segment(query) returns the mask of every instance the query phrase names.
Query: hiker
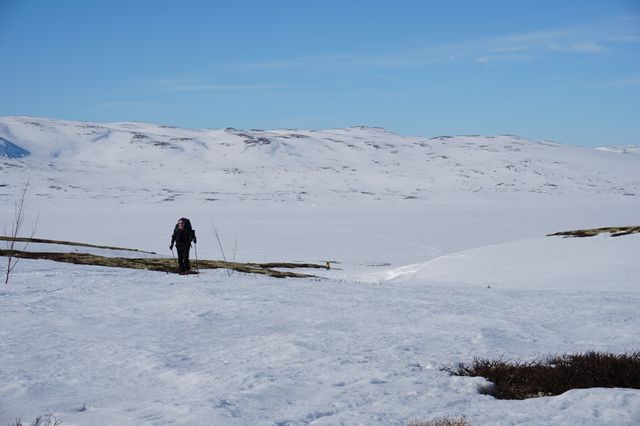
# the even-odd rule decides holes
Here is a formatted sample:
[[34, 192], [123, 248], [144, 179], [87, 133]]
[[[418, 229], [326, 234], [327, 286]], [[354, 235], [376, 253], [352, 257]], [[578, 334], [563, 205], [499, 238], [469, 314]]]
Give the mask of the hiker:
[[173, 247], [175, 242], [178, 256], [179, 273], [182, 275], [187, 274], [190, 270], [189, 253], [192, 241], [195, 245], [197, 242], [195, 232], [192, 228], [190, 221], [186, 218], [180, 218], [174, 229], [173, 235], [172, 235], [170, 248], [173, 252]]

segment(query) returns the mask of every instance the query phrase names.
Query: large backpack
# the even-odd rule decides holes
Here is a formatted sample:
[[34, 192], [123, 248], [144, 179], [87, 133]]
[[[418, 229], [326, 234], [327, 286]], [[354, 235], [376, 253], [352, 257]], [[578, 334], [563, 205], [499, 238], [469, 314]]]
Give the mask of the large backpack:
[[[187, 218], [181, 217], [178, 222], [182, 220], [185, 224], [185, 229], [189, 231], [189, 235], [191, 235], [193, 233], [193, 229], [190, 220]], [[178, 225], [177, 222], [175, 227], [177, 230], [178, 226]]]
[[[189, 239], [191, 241], [195, 240], [195, 233], [192, 227], [190, 220], [187, 218], [181, 217], [178, 222], [182, 220], [185, 224], [185, 230], [188, 231]], [[175, 229], [178, 229], [178, 225], [176, 222]]]

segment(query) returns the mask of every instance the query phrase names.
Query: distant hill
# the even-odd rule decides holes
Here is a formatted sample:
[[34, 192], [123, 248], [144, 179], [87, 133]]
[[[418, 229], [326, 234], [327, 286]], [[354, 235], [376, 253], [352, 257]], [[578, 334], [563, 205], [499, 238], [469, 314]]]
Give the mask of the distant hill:
[[227, 199], [279, 200], [329, 198], [404, 199], [429, 199], [442, 194], [471, 193], [616, 194], [626, 196], [640, 196], [640, 156], [620, 154], [632, 149], [593, 149], [543, 141], [531, 141], [513, 135], [412, 137], [399, 135], [384, 129], [359, 126], [341, 129], [317, 130], [287, 130], [187, 129], [137, 122], [107, 123], [78, 122], [26, 117], [0, 117], [0, 152], [6, 159], [0, 165], [0, 184], [11, 185], [18, 175], [13, 171], [20, 169], [31, 176], [31, 181], [46, 197], [115, 198], [169, 202], [180, 199], [211, 201]]
[[614, 152], [628, 154], [640, 154], [640, 147], [633, 145], [622, 146], [616, 145], [612, 145], [610, 146], [606, 146], [598, 147], [599, 150]]

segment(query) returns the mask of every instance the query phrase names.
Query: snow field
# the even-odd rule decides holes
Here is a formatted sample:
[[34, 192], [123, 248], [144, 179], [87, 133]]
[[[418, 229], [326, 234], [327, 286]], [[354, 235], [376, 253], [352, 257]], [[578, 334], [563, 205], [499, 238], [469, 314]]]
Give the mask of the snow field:
[[[439, 368], [480, 357], [530, 358], [587, 349], [618, 351], [636, 348], [638, 292], [605, 292], [505, 290], [417, 283], [406, 285], [387, 283], [372, 285], [321, 280], [281, 280], [235, 274], [230, 280], [223, 271], [209, 272], [198, 277], [179, 277], [158, 273], [115, 270], [24, 261], [21, 270], [1, 293], [1, 312], [11, 327], [2, 329], [3, 359], [1, 400], [3, 416], [29, 418], [31, 414], [53, 412], [67, 424], [306, 424], [403, 424], [411, 419], [463, 414], [474, 423], [510, 424], [528, 422], [539, 424], [600, 424], [602, 418], [637, 419], [639, 404], [636, 391], [585, 390], [563, 395], [563, 410], [546, 409], [557, 405], [558, 398], [521, 401], [498, 401], [477, 392], [481, 379], [451, 377]], [[585, 399], [597, 394], [600, 402], [593, 408], [601, 414], [584, 413]], [[76, 411], [86, 404], [87, 412]]]
[[[37, 237], [136, 248], [169, 256], [170, 234], [178, 217], [190, 217], [198, 235], [199, 258], [222, 258], [210, 221], [216, 223], [228, 260], [237, 241], [236, 261], [334, 262], [331, 270], [310, 270], [321, 279], [278, 279], [207, 270], [199, 276], [180, 277], [161, 273], [21, 260], [7, 285], [0, 288], [0, 425], [49, 413], [69, 425], [254, 425], [405, 425], [410, 419], [427, 420], [446, 415], [465, 416], [472, 425], [640, 425], [640, 391], [625, 389], [572, 390], [560, 396], [504, 402], [479, 393], [482, 378], [452, 377], [440, 369], [478, 357], [528, 360], [549, 355], [592, 350], [618, 352], [639, 350], [640, 235], [568, 239], [544, 236], [555, 231], [639, 224], [640, 159], [633, 149], [602, 151], [506, 136], [421, 138], [396, 135], [381, 129], [357, 128], [316, 131], [264, 131], [179, 129], [143, 123], [88, 123], [6, 116], [0, 119], [0, 137], [32, 154], [23, 158], [0, 158], [0, 222], [9, 223], [16, 195], [30, 177], [25, 230], [40, 213]], [[29, 250], [80, 251], [104, 255], [149, 256], [141, 253], [35, 244]]]

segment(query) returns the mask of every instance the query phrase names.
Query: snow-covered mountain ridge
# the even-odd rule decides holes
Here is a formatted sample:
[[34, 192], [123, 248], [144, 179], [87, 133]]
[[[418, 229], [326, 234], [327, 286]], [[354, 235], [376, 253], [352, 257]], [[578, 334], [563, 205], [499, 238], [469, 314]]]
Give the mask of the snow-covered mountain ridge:
[[640, 147], [633, 145], [622, 146], [620, 145], [613, 145], [609, 146], [606, 146], [595, 148], [603, 151], [607, 151], [620, 153], [627, 154], [640, 154]]
[[403, 199], [430, 198], [437, 194], [455, 192], [613, 193], [629, 196], [640, 195], [640, 157], [549, 142], [535, 142], [511, 135], [489, 136], [444, 136], [428, 138], [401, 136], [381, 128], [357, 127], [328, 130], [289, 130], [187, 129], [136, 122], [102, 124], [26, 117], [1, 117], [0, 122], [1, 154], [0, 179], [10, 184], [17, 168], [32, 176], [32, 182], [42, 196], [70, 195], [83, 198], [133, 196], [136, 200], [171, 201], [181, 197], [206, 201], [226, 199], [289, 200], [323, 197], [359, 197], [375, 199], [392, 198]]

